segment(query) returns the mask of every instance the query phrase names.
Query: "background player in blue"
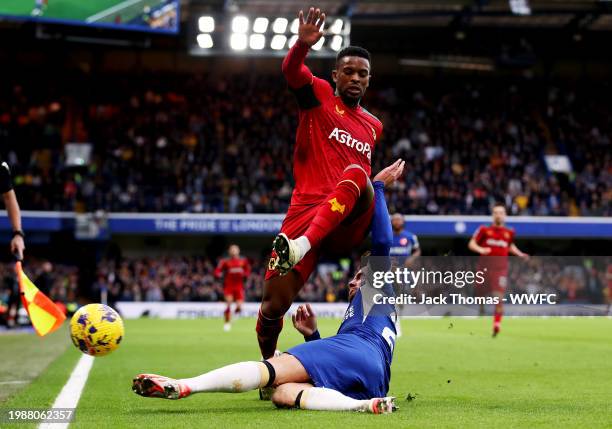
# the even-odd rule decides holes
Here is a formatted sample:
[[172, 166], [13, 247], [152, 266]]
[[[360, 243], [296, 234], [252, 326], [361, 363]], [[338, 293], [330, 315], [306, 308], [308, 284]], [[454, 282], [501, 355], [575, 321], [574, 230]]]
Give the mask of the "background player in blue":
[[404, 228], [404, 217], [400, 213], [396, 213], [392, 216], [391, 220], [393, 231], [393, 243], [389, 254], [396, 260], [399, 265], [408, 267], [421, 255], [421, 251], [417, 236]]
[[[390, 255], [394, 259], [396, 264], [402, 267], [411, 267], [416, 259], [421, 255], [421, 251], [417, 236], [404, 228], [404, 217], [400, 213], [396, 213], [392, 216], [391, 220], [393, 231], [393, 244], [390, 251]], [[398, 339], [402, 335], [402, 331], [399, 316], [396, 320], [396, 330]]]
[[[336, 335], [321, 339], [316, 328], [316, 319], [309, 305], [301, 306], [293, 318], [294, 326], [305, 336], [306, 342], [290, 349], [282, 355], [260, 362], [242, 362], [220, 368], [193, 378], [177, 380], [154, 374], [140, 374], [133, 381], [133, 391], [141, 396], [171, 399], [181, 399], [195, 393], [208, 392], [243, 392], [269, 386], [276, 387], [271, 400], [279, 407], [293, 407], [310, 410], [347, 411], [359, 411], [377, 414], [388, 413], [395, 410], [394, 397], [385, 397], [389, 387], [391, 363], [395, 341], [394, 308], [388, 305], [375, 306], [364, 320], [361, 288], [364, 272], [360, 269], [349, 284], [351, 300], [343, 321]], [[404, 161], [383, 169], [374, 179], [375, 205], [372, 223], [372, 256], [388, 256], [392, 241], [391, 224], [384, 196], [384, 187], [394, 182], [403, 173]]]

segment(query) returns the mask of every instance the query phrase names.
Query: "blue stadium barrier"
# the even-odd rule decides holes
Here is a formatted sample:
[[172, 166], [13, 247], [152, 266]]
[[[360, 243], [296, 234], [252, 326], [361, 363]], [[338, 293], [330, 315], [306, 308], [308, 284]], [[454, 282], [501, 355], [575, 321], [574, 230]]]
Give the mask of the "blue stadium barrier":
[[[113, 213], [108, 215], [108, 224], [102, 227], [105, 235], [130, 234], [180, 234], [203, 235], [220, 234], [243, 235], [273, 235], [278, 232], [283, 218], [282, 214], [175, 214]], [[522, 238], [595, 238], [607, 239], [612, 238], [612, 218], [594, 217], [519, 217], [509, 217], [508, 224]], [[419, 236], [440, 237], [468, 237], [481, 225], [490, 223], [490, 216], [406, 216], [406, 227]], [[27, 232], [47, 232], [74, 231], [77, 223], [75, 214], [68, 212], [47, 212], [23, 211], [22, 216], [23, 229]], [[10, 225], [5, 212], [0, 212], [0, 231], [10, 231]]]

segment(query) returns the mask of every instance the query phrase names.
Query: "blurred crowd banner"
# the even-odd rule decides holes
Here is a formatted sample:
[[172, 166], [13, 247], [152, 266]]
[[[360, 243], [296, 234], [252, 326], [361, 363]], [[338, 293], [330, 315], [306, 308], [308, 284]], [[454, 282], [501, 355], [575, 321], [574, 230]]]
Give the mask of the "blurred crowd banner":
[[[422, 256], [407, 266], [392, 258], [371, 256], [362, 258], [363, 281], [361, 285], [361, 298], [350, 303], [337, 302], [311, 303], [315, 312], [319, 317], [342, 317], [345, 313], [354, 311], [353, 305], [361, 306], [365, 316], [443, 317], [448, 316], [474, 316], [491, 314], [496, 305], [503, 305], [506, 315], [515, 316], [612, 316], [612, 256], [535, 256], [528, 258], [488, 256]], [[155, 317], [172, 319], [222, 317], [226, 305], [221, 302], [124, 302], [114, 304], [125, 318]], [[242, 315], [256, 318], [260, 303], [249, 302], [244, 305]], [[298, 304], [294, 304], [288, 313], [294, 312]]]
[[[221, 318], [225, 309], [225, 303], [201, 302], [116, 302], [115, 307], [124, 318], [129, 319], [145, 318], [176, 319]], [[536, 316], [541, 317], [562, 316], [573, 317], [577, 315], [584, 316], [593, 316], [612, 315], [606, 305], [557, 304], [559, 305], [506, 305], [503, 310], [507, 316]], [[449, 316], [475, 317], [479, 315], [479, 309], [477, 305], [455, 306], [450, 308], [415, 305], [401, 311], [402, 317], [430, 317], [435, 318]], [[336, 318], [343, 318], [348, 307], [349, 303], [310, 303], [317, 317]], [[248, 302], [243, 304], [240, 317], [257, 317], [260, 303]], [[286, 313], [286, 317], [290, 317], [296, 310], [299, 303], [294, 303], [290, 310]], [[492, 315], [492, 307], [486, 309], [485, 314]]]
[[361, 288], [364, 314], [384, 314], [397, 313], [404, 316], [467, 316], [481, 314], [497, 305], [508, 308], [507, 315], [532, 315], [603, 316], [612, 315], [610, 303], [612, 299], [612, 256], [535, 256], [528, 258], [492, 256], [422, 256], [407, 267], [387, 257], [366, 257], [361, 263], [365, 281]]
[[[24, 231], [43, 232], [74, 231], [77, 235], [94, 231], [98, 236], [85, 235], [90, 238], [104, 239], [116, 234], [181, 234], [204, 235], [211, 234], [260, 235], [274, 235], [279, 231], [284, 215], [280, 214], [198, 214], [180, 213], [176, 214], [130, 213], [98, 213], [86, 215], [69, 212], [50, 212], [22, 211], [23, 225]], [[540, 237], [547, 238], [612, 238], [612, 218], [594, 217], [509, 217], [508, 225], [514, 228], [518, 236], [522, 238]], [[490, 223], [490, 216], [406, 216], [407, 227], [418, 236], [461, 237], [470, 236], [481, 225]], [[10, 225], [5, 212], [0, 214], [0, 230], [9, 231]]]

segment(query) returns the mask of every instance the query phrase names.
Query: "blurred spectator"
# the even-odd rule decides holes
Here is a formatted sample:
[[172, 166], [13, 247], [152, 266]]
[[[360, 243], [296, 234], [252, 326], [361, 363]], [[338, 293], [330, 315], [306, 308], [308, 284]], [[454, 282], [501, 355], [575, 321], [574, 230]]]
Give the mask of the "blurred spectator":
[[[0, 103], [0, 136], [14, 170], [15, 184], [24, 208], [39, 209], [174, 212], [284, 212], [288, 206], [292, 185], [293, 144], [297, 113], [293, 99], [277, 76], [259, 76], [255, 79], [205, 79], [199, 76], [143, 76], [133, 79], [105, 76], [96, 79], [96, 85], [88, 85], [88, 79], [75, 79], [60, 90], [40, 88], [33, 84], [2, 83], [5, 97]], [[410, 214], [486, 214], [494, 201], [504, 202], [512, 215], [571, 215], [612, 216], [612, 169], [610, 91], [609, 86], [557, 87], [533, 81], [510, 85], [498, 79], [476, 84], [424, 83], [417, 89], [387, 78], [375, 84], [393, 89], [372, 89], [364, 104], [384, 121], [385, 131], [373, 157], [373, 172], [390, 163], [395, 156], [407, 159], [406, 178], [388, 191], [390, 210]], [[61, 143], [71, 139], [94, 143], [94, 161], [83, 168], [62, 168]], [[568, 154], [574, 170], [570, 175], [549, 173], [542, 159], [545, 153]]]

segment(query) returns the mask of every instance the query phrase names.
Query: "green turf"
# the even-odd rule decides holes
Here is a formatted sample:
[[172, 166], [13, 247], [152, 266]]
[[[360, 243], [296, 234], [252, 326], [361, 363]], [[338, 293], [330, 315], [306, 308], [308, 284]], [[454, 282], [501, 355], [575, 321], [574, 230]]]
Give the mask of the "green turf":
[[[179, 401], [166, 401], [139, 397], [130, 391], [131, 377], [140, 372], [155, 372], [177, 377], [192, 376], [228, 363], [258, 359], [253, 319], [238, 320], [231, 333], [223, 333], [221, 320], [139, 320], [126, 322], [126, 337], [119, 350], [111, 355], [96, 360], [78, 408], [73, 428], [212, 427], [233, 428], [308, 427], [319, 428], [340, 427], [371, 428], [512, 427], [530, 428], [551, 427], [612, 427], [612, 318], [530, 319], [505, 319], [502, 333], [496, 340], [489, 337], [490, 319], [457, 319], [403, 320], [406, 335], [397, 342], [390, 393], [398, 397], [399, 411], [393, 415], [377, 416], [349, 413], [313, 412], [275, 409], [270, 403], [258, 401], [256, 392], [237, 394], [203, 394]], [[44, 374], [2, 406], [49, 406], [80, 355], [76, 349], [65, 352]], [[288, 324], [281, 338], [281, 349], [302, 341]], [[339, 322], [335, 320], [320, 320], [320, 326], [323, 336], [333, 334]], [[7, 337], [0, 336], [0, 348], [4, 348]], [[405, 399], [409, 393], [417, 398], [411, 401]]]
[[67, 333], [67, 324], [57, 331], [43, 338], [27, 333], [7, 333], [0, 336], [0, 402], [15, 392], [23, 388], [38, 375], [46, 369], [49, 364], [65, 351], [70, 342]]
[[[122, 0], [48, 0], [48, 5], [41, 18], [84, 21], [89, 17], [113, 7], [124, 3], [125, 6], [113, 13], [96, 20], [96, 22], [113, 22], [116, 15], [120, 15], [123, 22], [127, 22], [142, 13], [144, 6], [148, 6], [153, 7], [161, 3], [161, 0], [135, 0], [129, 3]], [[0, 15], [15, 15], [30, 16], [35, 4], [35, 0], [2, 0], [0, 3]]]

